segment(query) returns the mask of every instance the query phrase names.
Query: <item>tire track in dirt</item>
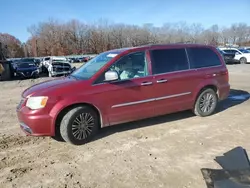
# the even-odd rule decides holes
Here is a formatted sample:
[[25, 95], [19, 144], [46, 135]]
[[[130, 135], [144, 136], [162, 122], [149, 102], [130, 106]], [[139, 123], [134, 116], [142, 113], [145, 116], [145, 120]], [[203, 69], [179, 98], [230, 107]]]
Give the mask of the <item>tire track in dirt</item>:
[[23, 136], [19, 136], [0, 134], [0, 149], [8, 149], [12, 147], [19, 147], [23, 145], [32, 144], [38, 143], [37, 142], [45, 139], [45, 137], [39, 137]]

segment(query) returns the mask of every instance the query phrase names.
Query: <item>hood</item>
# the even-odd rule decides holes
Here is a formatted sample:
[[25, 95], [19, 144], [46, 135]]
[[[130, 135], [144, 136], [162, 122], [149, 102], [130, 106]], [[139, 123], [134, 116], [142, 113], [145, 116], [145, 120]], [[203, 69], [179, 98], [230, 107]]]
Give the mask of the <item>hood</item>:
[[63, 77], [58, 79], [47, 81], [34, 85], [31, 87], [27, 89], [22, 93], [22, 97], [26, 98], [27, 96], [32, 95], [33, 95], [39, 92], [43, 92], [45, 91], [53, 88], [53, 89], [61, 87], [65, 87], [72, 84], [73, 83], [78, 81], [74, 78], [70, 77]]
[[21, 71], [19, 72], [26, 71], [33, 71], [38, 69], [38, 67], [32, 67], [22, 68], [18, 67], [17, 66], [16, 71]]

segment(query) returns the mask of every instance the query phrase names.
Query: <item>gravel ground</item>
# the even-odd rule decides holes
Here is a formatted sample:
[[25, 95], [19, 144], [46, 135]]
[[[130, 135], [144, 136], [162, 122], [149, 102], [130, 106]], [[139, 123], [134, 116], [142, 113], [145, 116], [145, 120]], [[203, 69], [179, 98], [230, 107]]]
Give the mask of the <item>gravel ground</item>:
[[0, 188], [16, 187], [20, 188], [35, 187], [51, 188], [64, 187], [85, 188], [89, 187], [93, 188], [98, 187], [124, 188], [141, 187], [195, 188], [206, 187], [200, 168], [221, 168], [213, 159], [240, 145], [250, 152], [249, 137], [250, 101], [248, 101], [250, 89], [250, 65], [228, 65], [230, 75], [231, 95], [240, 97], [230, 97], [220, 105], [218, 112], [212, 116], [206, 118], [196, 117], [190, 112], [183, 112], [131, 123], [110, 127], [103, 129], [95, 140], [83, 146], [74, 146], [63, 142], [59, 142], [47, 137], [27, 137], [20, 131], [18, 122], [16, 117], [15, 108], [19, 101], [21, 92], [28, 87], [36, 83], [50, 79], [48, 78], [41, 78], [34, 80], [0, 82], [0, 102], [1, 106], [0, 113]]

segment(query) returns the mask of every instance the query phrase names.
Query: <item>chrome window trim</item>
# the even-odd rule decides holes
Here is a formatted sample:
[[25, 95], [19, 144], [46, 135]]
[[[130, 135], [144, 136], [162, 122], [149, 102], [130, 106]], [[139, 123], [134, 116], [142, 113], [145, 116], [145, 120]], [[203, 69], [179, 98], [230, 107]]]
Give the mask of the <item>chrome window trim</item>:
[[186, 93], [182, 93], [171, 95], [161, 97], [149, 99], [137, 101], [125, 103], [114, 105], [110, 108], [114, 108], [127, 106], [140, 104], [154, 101], [162, 100], [170, 98], [178, 97], [191, 94], [191, 92], [184, 92]]
[[151, 77], [153, 78], [153, 75], [146, 75], [148, 76], [141, 77], [137, 77], [129, 79], [120, 80], [109, 82], [98, 83], [91, 85], [94, 86], [105, 84], [109, 84], [122, 83], [123, 82], [136, 80], [144, 78]]

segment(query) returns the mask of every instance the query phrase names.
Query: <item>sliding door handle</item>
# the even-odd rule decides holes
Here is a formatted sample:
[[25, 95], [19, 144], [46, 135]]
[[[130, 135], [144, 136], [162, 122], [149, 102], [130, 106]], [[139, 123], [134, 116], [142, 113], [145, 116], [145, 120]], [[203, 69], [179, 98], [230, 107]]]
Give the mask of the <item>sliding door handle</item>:
[[143, 86], [152, 85], [154, 83], [150, 82], [142, 82], [141, 85]]
[[156, 81], [158, 83], [164, 83], [168, 81], [169, 80], [164, 79], [161, 79]]

